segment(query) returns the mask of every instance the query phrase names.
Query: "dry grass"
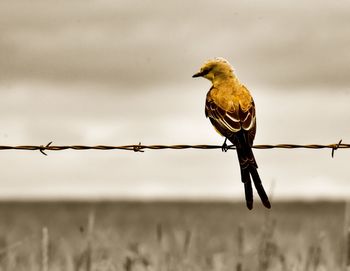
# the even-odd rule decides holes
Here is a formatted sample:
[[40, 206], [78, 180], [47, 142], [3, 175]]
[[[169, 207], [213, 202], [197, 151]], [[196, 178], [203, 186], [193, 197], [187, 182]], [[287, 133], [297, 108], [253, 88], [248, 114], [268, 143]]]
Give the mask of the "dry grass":
[[122, 270], [128, 271], [141, 270], [173, 271], [178, 270], [212, 270], [216, 271], [237, 270], [276, 270], [297, 271], [344, 270], [347, 260], [347, 239], [343, 231], [348, 229], [344, 203], [317, 202], [313, 203], [275, 203], [270, 213], [259, 206], [252, 211], [246, 210], [243, 204], [225, 203], [157, 203], [107, 202], [105, 203], [0, 203], [0, 271], [5, 270], [64, 270], [105, 271]]

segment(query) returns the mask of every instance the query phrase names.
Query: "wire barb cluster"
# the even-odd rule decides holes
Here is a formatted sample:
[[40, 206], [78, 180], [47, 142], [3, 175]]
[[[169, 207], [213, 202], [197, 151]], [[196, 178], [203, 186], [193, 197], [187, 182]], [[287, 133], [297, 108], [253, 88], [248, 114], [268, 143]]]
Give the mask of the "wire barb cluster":
[[[101, 145], [90, 146], [80, 145], [51, 145], [52, 141], [45, 145], [31, 145], [9, 146], [0, 145], [0, 150], [27, 150], [34, 151], [39, 150], [42, 154], [47, 155], [44, 151], [48, 151], [75, 150], [124, 150], [138, 152], [144, 152], [145, 149], [157, 150], [166, 149], [178, 149], [176, 150], [185, 149], [222, 149], [222, 146], [218, 145], [142, 145], [141, 143], [134, 145], [125, 145], [121, 146]], [[331, 156], [334, 157], [335, 150], [339, 149], [350, 148], [350, 144], [342, 143], [342, 139], [338, 143], [325, 145], [315, 144], [297, 145], [299, 144], [288, 144], [266, 145], [254, 145], [253, 148], [258, 149], [271, 149], [275, 148], [284, 149], [297, 149], [301, 148], [308, 149], [322, 149], [327, 148], [332, 150]], [[226, 147], [229, 149], [235, 149], [235, 146], [231, 145]]]

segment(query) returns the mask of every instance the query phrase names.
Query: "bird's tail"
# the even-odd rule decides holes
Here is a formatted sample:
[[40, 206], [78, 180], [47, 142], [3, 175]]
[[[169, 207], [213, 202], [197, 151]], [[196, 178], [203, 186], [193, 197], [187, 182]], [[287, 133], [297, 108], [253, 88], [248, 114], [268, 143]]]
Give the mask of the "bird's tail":
[[267, 208], [272, 208], [267, 195], [262, 184], [260, 177], [257, 170], [258, 167], [252, 150], [250, 146], [246, 144], [245, 146], [237, 146], [237, 153], [240, 166], [241, 174], [241, 179], [244, 184], [245, 190], [246, 204], [250, 211], [253, 207], [253, 192], [251, 182], [251, 176], [253, 180], [254, 185], [263, 204]]

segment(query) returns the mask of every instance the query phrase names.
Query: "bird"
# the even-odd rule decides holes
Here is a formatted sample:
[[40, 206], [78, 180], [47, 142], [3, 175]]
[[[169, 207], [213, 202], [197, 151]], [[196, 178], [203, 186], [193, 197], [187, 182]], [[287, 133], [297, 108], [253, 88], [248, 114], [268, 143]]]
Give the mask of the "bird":
[[253, 192], [251, 178], [263, 205], [270, 210], [271, 205], [260, 178], [258, 171], [258, 166], [253, 153], [252, 148], [256, 132], [256, 113], [254, 101], [249, 91], [239, 80], [235, 74], [232, 65], [225, 59], [221, 57], [216, 57], [205, 62], [197, 73], [192, 76], [193, 78], [202, 77], [211, 81], [212, 85], [206, 96], [205, 109], [205, 114], [217, 132], [225, 138], [222, 148], [223, 151], [227, 151], [228, 147], [225, 141], [229, 140], [235, 146], [240, 167], [241, 179], [244, 185], [245, 193], [246, 205], [249, 210], [253, 209]]

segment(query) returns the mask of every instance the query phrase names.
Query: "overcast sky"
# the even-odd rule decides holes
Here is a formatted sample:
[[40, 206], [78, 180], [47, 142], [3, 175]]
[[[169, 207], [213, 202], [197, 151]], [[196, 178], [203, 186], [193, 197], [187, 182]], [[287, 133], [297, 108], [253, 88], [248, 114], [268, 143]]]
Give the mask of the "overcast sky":
[[[295, 143], [300, 144], [314, 143], [325, 144], [350, 141], [350, 31], [350, 1], [254, 1], [250, 0], [230, 1], [65, 1], [34, 1], [2, 0], [0, 7], [0, 145], [45, 144], [51, 141], [56, 145], [69, 144], [109, 144], [113, 145], [134, 144], [222, 144], [223, 140], [214, 130], [204, 115], [205, 96], [211, 85], [207, 80], [190, 78], [208, 58], [222, 56], [230, 61], [240, 79], [251, 91], [257, 107], [258, 129], [255, 144]], [[113, 198], [196, 198], [243, 199], [243, 192], [236, 155], [232, 150], [225, 154], [218, 150], [149, 150], [144, 153], [117, 151], [74, 151], [48, 152], [47, 158], [38, 152], [1, 151], [0, 198], [26, 197]], [[273, 189], [274, 199], [348, 198], [350, 194], [349, 150], [338, 150], [332, 160], [330, 150], [255, 150], [261, 176], [267, 190]]]

